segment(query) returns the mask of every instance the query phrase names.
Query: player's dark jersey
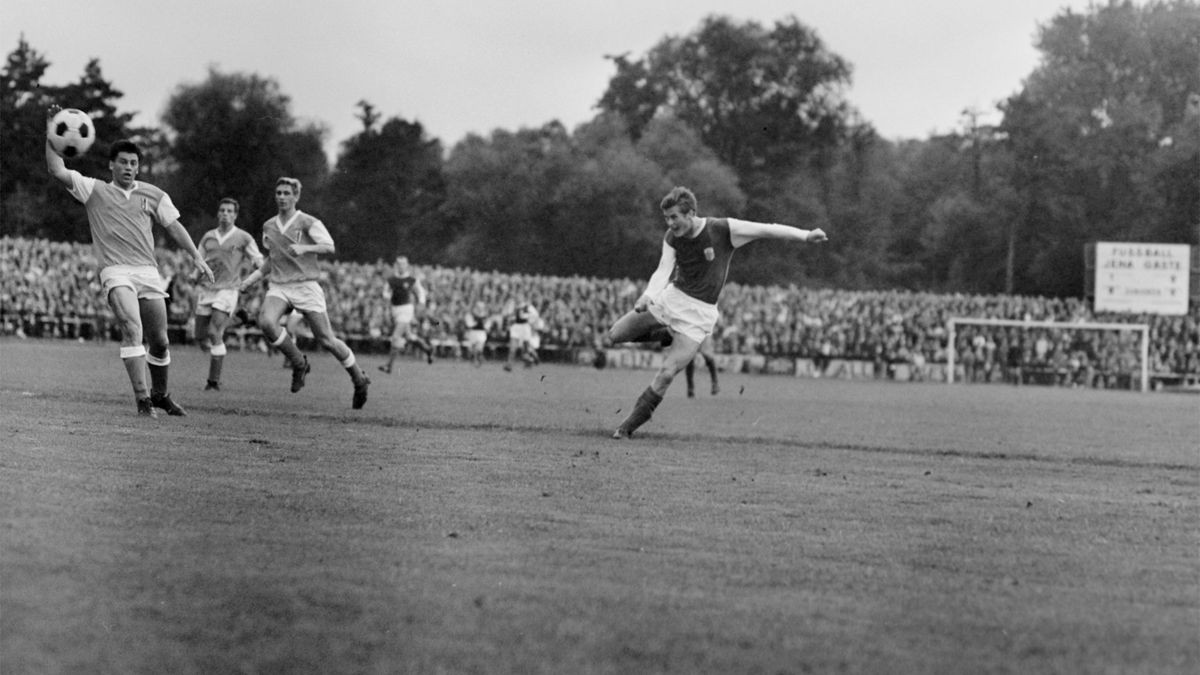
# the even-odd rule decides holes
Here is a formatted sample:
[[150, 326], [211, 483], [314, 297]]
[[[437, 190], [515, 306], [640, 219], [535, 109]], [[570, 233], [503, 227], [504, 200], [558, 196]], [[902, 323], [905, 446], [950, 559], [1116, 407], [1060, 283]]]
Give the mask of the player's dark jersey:
[[481, 315], [470, 312], [466, 318], [466, 330], [487, 330], [489, 315], [485, 314]]
[[510, 324], [524, 324], [529, 323], [538, 315], [536, 308], [529, 304], [516, 306], [514, 312], [510, 317]]
[[396, 306], [412, 304], [417, 297], [417, 293], [416, 288], [419, 282], [414, 276], [407, 276], [403, 277], [393, 276], [387, 280], [391, 293], [391, 305]]
[[668, 231], [665, 236], [665, 243], [675, 249], [676, 262], [671, 281], [679, 290], [692, 297], [710, 304], [716, 304], [725, 283], [734, 248], [732, 244], [728, 220], [723, 218], [707, 218], [705, 226], [695, 238], [677, 238]]

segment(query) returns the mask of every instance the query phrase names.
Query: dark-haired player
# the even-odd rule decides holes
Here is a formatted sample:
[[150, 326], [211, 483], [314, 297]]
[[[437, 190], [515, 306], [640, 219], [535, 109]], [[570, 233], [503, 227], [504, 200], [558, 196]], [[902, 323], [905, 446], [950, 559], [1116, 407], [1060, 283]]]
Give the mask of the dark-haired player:
[[68, 188], [70, 195], [85, 206], [96, 257], [99, 261], [102, 289], [120, 327], [121, 337], [120, 355], [132, 386], [139, 416], [157, 417], [156, 407], [174, 416], [186, 415], [184, 409], [173, 401], [168, 391], [169, 344], [167, 331], [168, 319], [165, 302], [167, 284], [157, 267], [153, 224], [162, 226], [179, 247], [189, 254], [204, 278], [211, 282], [213, 273], [179, 221], [180, 214], [167, 193], [155, 186], [136, 180], [143, 154], [133, 141], [119, 140], [109, 150], [110, 182], [102, 182], [69, 169], [47, 140], [45, 151], [46, 164], [51, 176]]

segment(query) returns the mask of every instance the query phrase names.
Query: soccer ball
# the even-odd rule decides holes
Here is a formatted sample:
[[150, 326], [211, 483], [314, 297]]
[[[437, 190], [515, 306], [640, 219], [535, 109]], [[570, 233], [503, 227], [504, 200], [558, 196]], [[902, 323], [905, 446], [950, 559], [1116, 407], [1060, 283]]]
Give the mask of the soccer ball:
[[67, 108], [59, 111], [53, 117], [47, 134], [52, 147], [59, 155], [68, 158], [75, 158], [85, 153], [91, 146], [95, 139], [95, 130], [93, 122], [87, 114], [77, 109]]

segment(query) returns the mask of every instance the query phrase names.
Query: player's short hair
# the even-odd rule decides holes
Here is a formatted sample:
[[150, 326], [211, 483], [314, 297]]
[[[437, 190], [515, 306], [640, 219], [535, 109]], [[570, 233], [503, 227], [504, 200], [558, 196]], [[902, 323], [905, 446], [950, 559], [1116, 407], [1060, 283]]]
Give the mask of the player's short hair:
[[698, 209], [697, 199], [690, 189], [681, 186], [677, 186], [670, 191], [660, 202], [660, 207], [662, 211], [666, 211], [673, 207], [678, 207], [682, 213], [695, 213]]
[[277, 179], [275, 186], [277, 187], [281, 185], [287, 185], [292, 188], [296, 195], [299, 196], [302, 189], [302, 185], [299, 179], [288, 177], [281, 177]]
[[143, 157], [142, 151], [137, 144], [130, 140], [126, 139], [116, 141], [110, 148], [108, 159], [111, 161], [115, 160], [120, 153], [128, 153], [135, 154], [140, 162]]
[[219, 206], [223, 204], [229, 204], [233, 206], [235, 213], [240, 212], [240, 204], [236, 199], [228, 197], [224, 197], [219, 202]]

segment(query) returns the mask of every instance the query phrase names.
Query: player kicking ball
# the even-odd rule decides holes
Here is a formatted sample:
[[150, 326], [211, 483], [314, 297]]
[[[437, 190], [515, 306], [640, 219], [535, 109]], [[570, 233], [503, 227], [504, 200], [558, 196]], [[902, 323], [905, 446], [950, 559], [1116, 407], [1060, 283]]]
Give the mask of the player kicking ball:
[[695, 195], [686, 187], [676, 187], [662, 199], [660, 205], [667, 228], [658, 267], [651, 277], [643, 294], [636, 302], [633, 310], [618, 319], [608, 333], [613, 343], [659, 340], [664, 330], [669, 333], [670, 341], [661, 366], [648, 386], [637, 399], [631, 412], [612, 435], [613, 439], [627, 439], [650, 419], [678, 372], [694, 359], [719, 318], [718, 299], [725, 283], [734, 250], [758, 238], [815, 243], [826, 241], [828, 237], [822, 229], [805, 230], [785, 225], [760, 223], [731, 218], [699, 217]]

